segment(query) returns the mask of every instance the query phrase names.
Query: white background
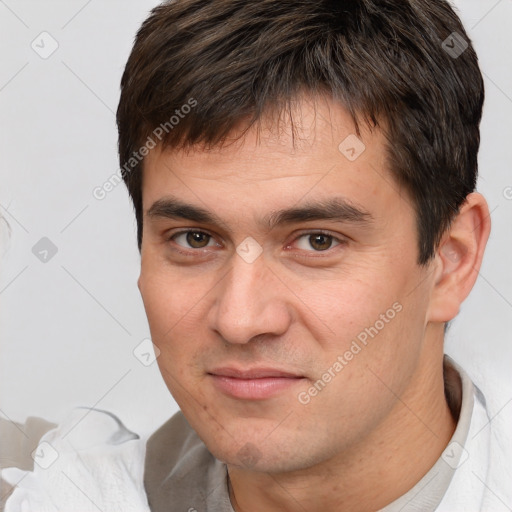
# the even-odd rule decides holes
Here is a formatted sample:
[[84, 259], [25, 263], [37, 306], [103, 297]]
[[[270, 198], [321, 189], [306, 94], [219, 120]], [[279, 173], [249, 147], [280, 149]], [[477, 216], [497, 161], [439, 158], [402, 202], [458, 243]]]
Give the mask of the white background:
[[[134, 215], [124, 184], [120, 184], [101, 201], [91, 194], [117, 171], [117, 135], [115, 121], [120, 79], [137, 28], [157, 1], [143, 0], [45, 0], [0, 0], [0, 212], [10, 224], [11, 234], [2, 222], [0, 245], [0, 415], [20, 422], [33, 415], [58, 422], [73, 405], [95, 406], [115, 412], [132, 430], [148, 434], [178, 409], [161, 379], [156, 363], [146, 368], [134, 357], [133, 350], [150, 332], [136, 284], [139, 268]], [[456, 4], [478, 52], [486, 83], [486, 100], [482, 130], [479, 190], [487, 197], [492, 213], [493, 230], [479, 281], [448, 333], [446, 351], [467, 370], [487, 396], [492, 414], [510, 413], [512, 397], [511, 361], [512, 299], [512, 187], [512, 90], [512, 0], [459, 0]], [[44, 30], [58, 42], [58, 48], [48, 59], [42, 59], [30, 46]], [[58, 253], [45, 264], [35, 257], [31, 248], [44, 236], [57, 245]]]

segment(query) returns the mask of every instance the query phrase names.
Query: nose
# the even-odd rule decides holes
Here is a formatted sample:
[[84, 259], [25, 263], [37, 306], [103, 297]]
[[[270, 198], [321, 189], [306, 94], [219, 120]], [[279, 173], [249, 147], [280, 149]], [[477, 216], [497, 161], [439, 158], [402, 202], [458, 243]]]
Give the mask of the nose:
[[209, 312], [208, 322], [211, 329], [215, 331], [227, 342], [233, 344], [246, 344], [256, 337], [263, 335], [272, 335], [276, 336], [284, 334], [290, 326], [292, 318], [286, 289], [265, 261], [262, 255], [250, 264], [234, 253], [231, 270], [215, 289], [217, 294], [212, 307]]

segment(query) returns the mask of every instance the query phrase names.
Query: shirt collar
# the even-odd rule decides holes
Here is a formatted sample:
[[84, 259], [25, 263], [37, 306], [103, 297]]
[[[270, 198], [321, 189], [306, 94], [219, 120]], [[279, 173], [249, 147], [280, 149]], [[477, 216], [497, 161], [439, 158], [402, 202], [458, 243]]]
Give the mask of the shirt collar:
[[444, 368], [445, 393], [449, 408], [457, 424], [456, 428], [451, 439], [443, 453], [434, 465], [416, 485], [399, 498], [378, 512], [432, 512], [436, 510], [441, 502], [452, 480], [454, 474], [459, 464], [468, 437], [474, 405], [475, 388], [470, 378], [449, 356], [445, 355], [443, 364]]

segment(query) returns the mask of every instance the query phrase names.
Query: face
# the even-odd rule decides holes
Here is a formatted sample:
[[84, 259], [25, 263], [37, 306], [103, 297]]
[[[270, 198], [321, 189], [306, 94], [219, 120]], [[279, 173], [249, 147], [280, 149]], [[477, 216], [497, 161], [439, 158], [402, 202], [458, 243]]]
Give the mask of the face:
[[241, 140], [209, 150], [195, 148], [185, 151], [155, 149], [146, 157], [143, 182], [144, 215], [140, 287], [154, 343], [160, 351], [158, 362], [164, 380], [187, 419], [216, 458], [231, 464], [263, 471], [290, 471], [312, 466], [355, 447], [383, 425], [392, 414], [398, 397], [412, 390], [423, 367], [432, 363], [424, 346], [432, 279], [428, 267], [418, 267], [417, 233], [412, 203], [387, 170], [384, 136], [378, 131], [363, 131], [357, 141], [352, 120], [343, 107], [318, 98], [316, 105], [304, 98], [294, 115], [297, 131], [293, 139], [288, 123], [280, 124], [279, 132], [271, 122], [250, 130]]

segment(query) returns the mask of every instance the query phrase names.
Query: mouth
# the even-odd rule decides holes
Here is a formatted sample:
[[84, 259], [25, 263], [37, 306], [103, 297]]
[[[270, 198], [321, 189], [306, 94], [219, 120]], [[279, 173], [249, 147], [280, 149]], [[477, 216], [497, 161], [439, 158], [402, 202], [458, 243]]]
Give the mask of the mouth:
[[278, 395], [288, 390], [304, 380], [304, 376], [272, 368], [257, 367], [243, 370], [231, 367], [224, 367], [215, 369], [207, 373], [217, 390], [233, 398], [248, 400], [264, 400]]

